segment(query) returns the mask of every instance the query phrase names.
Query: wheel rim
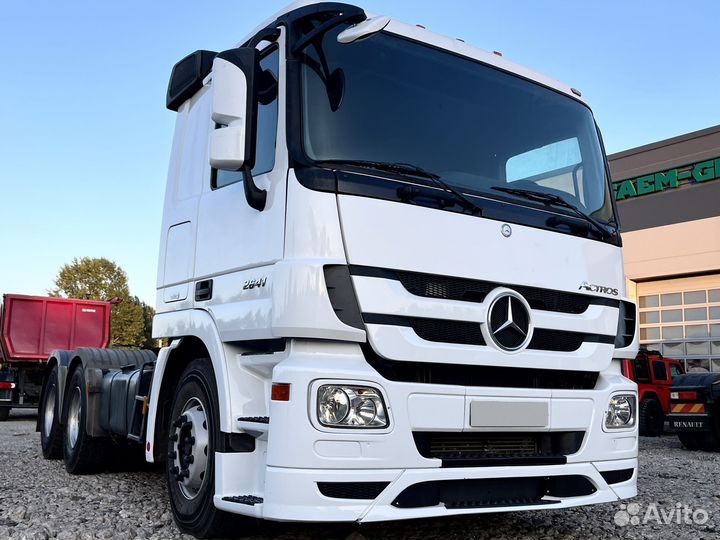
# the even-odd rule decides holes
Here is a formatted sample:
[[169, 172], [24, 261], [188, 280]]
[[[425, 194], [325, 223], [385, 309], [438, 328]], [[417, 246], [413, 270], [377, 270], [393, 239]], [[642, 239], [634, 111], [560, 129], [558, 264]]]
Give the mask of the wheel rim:
[[200, 399], [193, 397], [186, 402], [179, 417], [174, 421], [171, 437], [172, 444], [170, 455], [173, 461], [173, 466], [169, 469], [185, 499], [191, 500], [198, 496], [205, 480], [209, 449], [209, 434], [207, 426], [207, 418], [204, 405]]
[[67, 428], [69, 441], [71, 448], [74, 448], [77, 442], [79, 436], [80, 424], [81, 402], [81, 391], [79, 387], [75, 387], [73, 390], [68, 409]]
[[49, 438], [52, 428], [54, 420], [56, 397], [56, 388], [54, 384], [49, 388], [43, 412], [44, 421], [43, 424], [43, 430], [45, 437]]

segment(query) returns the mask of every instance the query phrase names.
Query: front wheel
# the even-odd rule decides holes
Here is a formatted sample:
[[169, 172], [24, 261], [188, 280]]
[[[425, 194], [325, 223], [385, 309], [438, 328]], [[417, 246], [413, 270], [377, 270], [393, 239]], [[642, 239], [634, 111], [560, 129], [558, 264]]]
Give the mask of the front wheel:
[[214, 373], [209, 359], [198, 359], [191, 362], [181, 375], [172, 405], [169, 429], [168, 457], [166, 467], [168, 488], [171, 505], [176, 523], [182, 531], [200, 538], [224, 536], [231, 531], [236, 535], [242, 532], [237, 516], [220, 511], [214, 506], [213, 499], [215, 491], [215, 471], [214, 454], [220, 434], [218, 400]]
[[62, 447], [63, 439], [61, 429], [59, 423], [58, 402], [58, 369], [56, 364], [51, 371], [46, 381], [42, 399], [39, 407], [41, 444], [42, 452], [45, 459], [58, 459], [62, 457], [63, 453]]

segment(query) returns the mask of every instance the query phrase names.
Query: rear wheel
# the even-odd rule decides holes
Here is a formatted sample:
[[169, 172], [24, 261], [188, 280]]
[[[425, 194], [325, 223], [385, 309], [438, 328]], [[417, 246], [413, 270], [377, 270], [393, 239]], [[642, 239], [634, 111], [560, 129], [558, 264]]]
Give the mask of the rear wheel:
[[176, 523], [182, 531], [200, 538], [223, 536], [231, 532], [236, 535], [243, 532], [239, 517], [220, 511], [214, 506], [213, 499], [215, 491], [215, 472], [214, 453], [220, 434], [218, 401], [214, 373], [209, 359], [199, 359], [191, 362], [180, 377], [171, 410], [169, 432], [168, 457], [166, 466], [168, 487], [172, 509]]
[[11, 409], [11, 407], [4, 407], [0, 406], [0, 421], [4, 421], [8, 419]]
[[62, 445], [63, 439], [61, 429], [59, 424], [58, 401], [58, 369], [56, 364], [51, 371], [46, 381], [42, 399], [39, 407], [40, 423], [41, 445], [43, 456], [47, 459], [58, 459], [62, 457], [63, 453]]
[[693, 451], [699, 449], [701, 444], [700, 442], [700, 438], [697, 434], [693, 433], [685, 432], [678, 433], [678, 437], [682, 445], [687, 449]]
[[105, 467], [109, 451], [107, 439], [90, 437], [86, 432], [87, 402], [85, 379], [83, 369], [80, 367], [73, 372], [64, 401], [63, 413], [64, 423], [63, 457], [66, 470], [72, 474], [86, 474], [98, 472]]
[[658, 436], [662, 434], [664, 426], [664, 416], [661, 405], [656, 399], [649, 398], [641, 400], [639, 408], [639, 425], [640, 435], [647, 436]]

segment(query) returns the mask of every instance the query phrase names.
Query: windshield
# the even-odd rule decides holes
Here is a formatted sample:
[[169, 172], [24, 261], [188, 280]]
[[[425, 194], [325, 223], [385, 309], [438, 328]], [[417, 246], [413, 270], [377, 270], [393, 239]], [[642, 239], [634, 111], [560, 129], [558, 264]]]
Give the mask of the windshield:
[[[572, 205], [602, 222], [613, 221], [613, 210], [598, 133], [590, 109], [570, 97], [470, 59], [386, 33], [380, 33], [351, 44], [337, 43], [339, 28], [323, 36], [321, 49], [312, 45], [305, 52], [303, 67], [303, 146], [308, 157], [315, 161], [365, 161], [412, 164], [439, 176], [443, 181], [466, 194], [543, 208], [553, 204], [494, 189], [509, 187], [558, 195]], [[553, 211], [567, 212], [553, 206]]]

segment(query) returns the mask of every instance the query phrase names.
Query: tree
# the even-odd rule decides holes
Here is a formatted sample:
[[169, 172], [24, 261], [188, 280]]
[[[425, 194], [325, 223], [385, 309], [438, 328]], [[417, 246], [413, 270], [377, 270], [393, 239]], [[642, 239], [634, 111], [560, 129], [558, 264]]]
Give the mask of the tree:
[[55, 280], [55, 288], [50, 291], [50, 296], [107, 301], [117, 298], [122, 302], [113, 306], [111, 325], [111, 345], [116, 346], [143, 347], [152, 346], [151, 327], [154, 309], [130, 294], [127, 277], [124, 270], [114, 262], [104, 258], [73, 258], [71, 263], [62, 266]]

